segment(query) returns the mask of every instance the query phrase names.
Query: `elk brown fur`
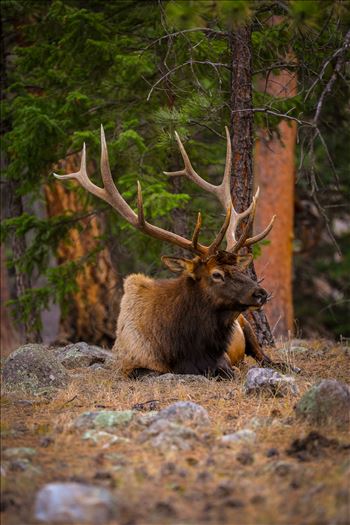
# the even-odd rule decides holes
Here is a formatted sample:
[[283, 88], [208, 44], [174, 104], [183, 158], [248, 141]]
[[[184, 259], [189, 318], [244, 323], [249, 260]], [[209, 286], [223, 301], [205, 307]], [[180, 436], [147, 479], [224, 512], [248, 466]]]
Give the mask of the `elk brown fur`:
[[131, 275], [125, 280], [124, 290], [117, 327], [117, 335], [114, 349], [120, 371], [129, 376], [142, 375], [148, 371], [163, 373], [197, 374], [232, 377], [233, 373], [232, 367], [242, 360], [246, 351], [262, 363], [268, 358], [261, 352], [259, 345], [248, 323], [241, 314], [249, 308], [259, 308], [266, 301], [267, 293], [241, 271], [251, 258], [230, 256], [233, 263], [229, 264], [222, 261], [224, 252], [220, 252], [205, 261], [198, 257], [192, 260], [169, 258], [162, 258], [171, 270], [181, 272], [178, 278], [172, 279], [154, 280], [141, 274]]

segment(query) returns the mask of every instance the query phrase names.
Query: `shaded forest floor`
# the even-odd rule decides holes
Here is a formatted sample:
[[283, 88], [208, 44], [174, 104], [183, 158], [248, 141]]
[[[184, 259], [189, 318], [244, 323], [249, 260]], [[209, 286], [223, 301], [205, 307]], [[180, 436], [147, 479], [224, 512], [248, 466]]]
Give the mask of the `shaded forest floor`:
[[[349, 377], [349, 351], [343, 347], [322, 341], [302, 342], [307, 351], [293, 355], [293, 364], [303, 369], [297, 380], [300, 392], [297, 397], [246, 396], [242, 388], [248, 368], [255, 364], [248, 358], [238, 372], [235, 380], [185, 383], [154, 380], [136, 381], [120, 379], [110, 370], [71, 370], [71, 384], [51, 399], [6, 394], [2, 398], [2, 447], [34, 447], [37, 453], [31, 460], [30, 469], [15, 465], [2, 471], [2, 525], [29, 525], [35, 522], [33, 508], [36, 493], [46, 483], [52, 481], [79, 481], [110, 488], [120, 503], [121, 513], [118, 524], [125, 525], [181, 524], [280, 525], [344, 525], [349, 523], [349, 486], [350, 464], [349, 451], [341, 447], [327, 447], [318, 442], [312, 447], [312, 453], [289, 454], [293, 440], [307, 437], [313, 430], [342, 444], [350, 443], [348, 432], [330, 428], [316, 428], [296, 419], [293, 407], [300, 396], [320, 378], [331, 378], [346, 382]], [[72, 429], [72, 422], [83, 412], [103, 409], [120, 410], [138, 408], [141, 413], [162, 408], [178, 400], [192, 401], [206, 407], [212, 424], [201, 431], [200, 438], [191, 450], [164, 453], [139, 440], [140, 427], [132, 423], [118, 430], [118, 435], [128, 439], [106, 446], [82, 440], [82, 430]], [[257, 436], [256, 442], [224, 445], [219, 441], [222, 435], [253, 426]], [[280, 358], [281, 354], [274, 349], [269, 355]]]

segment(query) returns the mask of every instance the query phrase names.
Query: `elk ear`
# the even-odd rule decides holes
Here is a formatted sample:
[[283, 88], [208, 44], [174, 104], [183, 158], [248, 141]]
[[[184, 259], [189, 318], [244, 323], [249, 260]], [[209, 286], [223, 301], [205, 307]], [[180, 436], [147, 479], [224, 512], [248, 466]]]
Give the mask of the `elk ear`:
[[251, 254], [246, 254], [248, 255], [237, 256], [236, 263], [236, 264], [241, 271], [245, 270], [251, 263], [253, 259], [253, 255]]
[[168, 269], [174, 273], [180, 273], [185, 272], [193, 278], [195, 278], [194, 273], [196, 266], [196, 260], [190, 260], [183, 258], [171, 257], [165, 256], [161, 257], [162, 262], [166, 265]]

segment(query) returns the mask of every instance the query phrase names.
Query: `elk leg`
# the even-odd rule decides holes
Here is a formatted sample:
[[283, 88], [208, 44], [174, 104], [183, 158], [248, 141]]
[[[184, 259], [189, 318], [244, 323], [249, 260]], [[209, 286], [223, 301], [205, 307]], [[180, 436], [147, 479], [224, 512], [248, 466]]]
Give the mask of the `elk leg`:
[[233, 379], [234, 377], [234, 371], [231, 365], [230, 359], [229, 358], [226, 353], [218, 360], [217, 367], [213, 375], [221, 379]]
[[261, 366], [266, 367], [272, 367], [277, 369], [283, 372], [288, 372], [292, 371], [296, 373], [300, 373], [300, 369], [283, 362], [275, 362], [270, 359], [270, 357], [263, 352], [259, 344], [255, 334], [249, 322], [242, 316], [240, 318], [240, 323], [245, 337], [246, 345], [246, 354], [252, 356]]

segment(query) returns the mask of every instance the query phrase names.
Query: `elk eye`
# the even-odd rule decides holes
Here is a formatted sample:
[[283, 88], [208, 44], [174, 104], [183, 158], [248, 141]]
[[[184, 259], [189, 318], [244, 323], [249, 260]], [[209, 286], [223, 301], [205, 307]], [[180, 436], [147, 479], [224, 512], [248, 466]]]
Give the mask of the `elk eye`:
[[222, 273], [218, 272], [213, 272], [212, 275], [213, 280], [218, 281], [224, 281], [224, 275]]

